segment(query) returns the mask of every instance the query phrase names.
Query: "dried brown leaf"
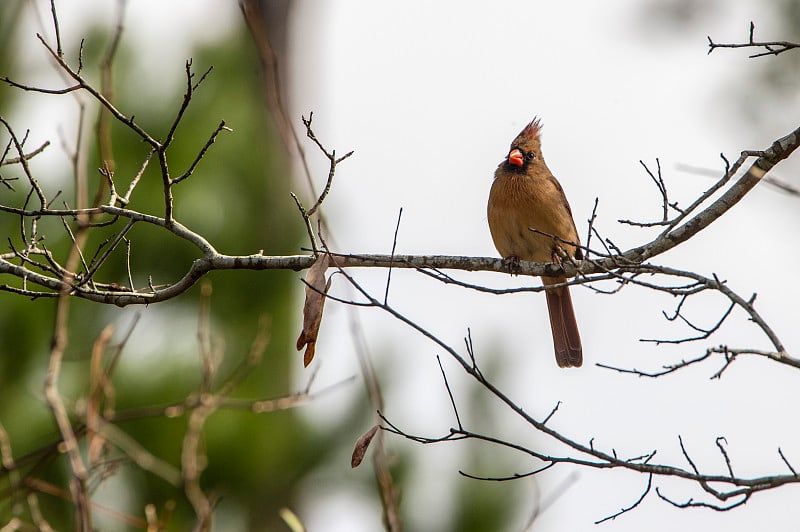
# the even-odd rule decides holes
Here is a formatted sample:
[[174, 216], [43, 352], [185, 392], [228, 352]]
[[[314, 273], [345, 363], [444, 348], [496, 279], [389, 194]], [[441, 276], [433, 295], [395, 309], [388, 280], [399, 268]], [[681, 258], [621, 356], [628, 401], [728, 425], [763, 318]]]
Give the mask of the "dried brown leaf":
[[298, 352], [305, 346], [304, 361], [304, 366], [308, 366], [314, 357], [315, 351], [315, 346], [322, 318], [324, 304], [326, 299], [325, 295], [330, 287], [330, 278], [326, 283], [325, 273], [330, 263], [330, 256], [326, 254], [321, 254], [310, 268], [306, 277], [305, 300], [303, 312], [303, 326], [296, 345]]
[[375, 425], [357, 440], [351, 459], [351, 467], [354, 468], [360, 465], [364, 458], [370, 444], [379, 429], [379, 425]]

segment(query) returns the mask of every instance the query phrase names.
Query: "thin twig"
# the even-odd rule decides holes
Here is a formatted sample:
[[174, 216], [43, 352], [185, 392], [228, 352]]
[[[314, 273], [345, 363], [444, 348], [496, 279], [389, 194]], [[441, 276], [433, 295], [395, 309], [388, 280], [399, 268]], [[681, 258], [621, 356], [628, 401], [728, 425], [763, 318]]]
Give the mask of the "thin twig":
[[776, 56], [784, 52], [798, 48], [800, 44], [787, 41], [755, 41], [754, 36], [755, 25], [751, 20], [749, 30], [749, 37], [747, 42], [743, 43], [715, 43], [710, 36], [707, 37], [709, 46], [708, 54], [719, 48], [763, 48], [765, 51], [752, 54], [748, 58], [755, 58], [767, 56]]
[[[391, 257], [394, 257], [396, 249], [397, 240], [399, 229], [403, 210], [404, 209], [400, 208], [398, 215], [392, 246]], [[388, 268], [386, 286], [384, 296], [384, 304], [388, 303], [388, 298], [392, 272], [392, 265]]]

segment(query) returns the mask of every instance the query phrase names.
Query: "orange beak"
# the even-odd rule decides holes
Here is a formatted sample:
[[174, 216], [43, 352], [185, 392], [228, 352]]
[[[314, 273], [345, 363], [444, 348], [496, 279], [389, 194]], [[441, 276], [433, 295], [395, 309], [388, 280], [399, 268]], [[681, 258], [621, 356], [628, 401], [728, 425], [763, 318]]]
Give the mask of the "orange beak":
[[514, 166], [523, 167], [524, 158], [523, 154], [520, 149], [515, 148], [509, 153], [508, 158], [508, 163]]

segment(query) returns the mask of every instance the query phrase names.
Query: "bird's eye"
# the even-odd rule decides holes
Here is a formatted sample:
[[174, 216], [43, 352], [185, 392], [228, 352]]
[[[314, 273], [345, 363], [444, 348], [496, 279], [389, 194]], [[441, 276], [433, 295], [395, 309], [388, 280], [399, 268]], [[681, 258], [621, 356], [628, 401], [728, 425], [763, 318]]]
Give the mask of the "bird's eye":
[[536, 158], [536, 154], [534, 152], [530, 151], [531, 152], [527, 152], [527, 158], [530, 160], [532, 160]]

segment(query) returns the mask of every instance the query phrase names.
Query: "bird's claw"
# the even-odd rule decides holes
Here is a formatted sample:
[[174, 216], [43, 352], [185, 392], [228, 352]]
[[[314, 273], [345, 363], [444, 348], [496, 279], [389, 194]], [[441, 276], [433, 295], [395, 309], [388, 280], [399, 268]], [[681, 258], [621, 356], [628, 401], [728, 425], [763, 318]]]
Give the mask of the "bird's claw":
[[565, 250], [558, 244], [555, 244], [553, 248], [551, 256], [552, 262], [557, 264], [561, 266], [563, 263], [564, 259], [568, 259], [569, 257]]
[[517, 256], [510, 256], [503, 259], [504, 264], [508, 270], [511, 275], [517, 275], [520, 270], [520, 258]]

